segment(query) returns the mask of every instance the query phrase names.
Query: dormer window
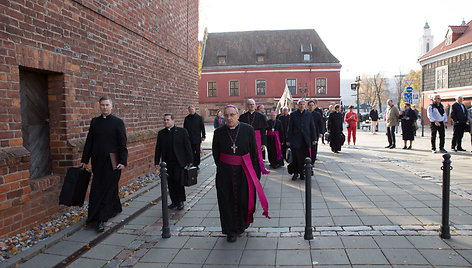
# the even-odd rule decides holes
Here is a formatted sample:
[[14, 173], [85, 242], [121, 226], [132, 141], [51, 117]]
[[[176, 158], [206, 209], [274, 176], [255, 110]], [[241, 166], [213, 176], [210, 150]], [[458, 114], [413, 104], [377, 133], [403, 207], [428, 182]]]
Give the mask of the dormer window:
[[257, 63], [261, 63], [264, 62], [264, 55], [258, 55], [256, 61], [257, 59]]
[[218, 64], [226, 64], [226, 56], [218, 56]]
[[304, 53], [303, 56], [303, 60], [306, 61], [311, 61], [311, 55], [308, 53]]
[[446, 46], [447, 46], [452, 44], [452, 34], [453, 34], [451, 29], [449, 29], [446, 35], [446, 43], [445, 41]]

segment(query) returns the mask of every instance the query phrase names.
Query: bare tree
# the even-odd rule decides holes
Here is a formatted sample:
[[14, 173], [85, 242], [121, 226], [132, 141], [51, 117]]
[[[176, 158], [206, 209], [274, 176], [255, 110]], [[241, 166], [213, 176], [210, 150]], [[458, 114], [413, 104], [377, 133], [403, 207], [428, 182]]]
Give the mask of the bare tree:
[[382, 103], [386, 100], [387, 96], [386, 92], [387, 84], [386, 80], [381, 73], [378, 73], [373, 76], [363, 76], [360, 88], [360, 96], [361, 102], [365, 104], [370, 105], [378, 104], [380, 113], [382, 110]]
[[407, 78], [407, 75], [406, 74], [402, 74], [401, 70], [399, 73], [399, 75], [395, 75], [395, 95], [397, 107], [400, 107], [401, 102], [402, 98], [403, 90], [404, 92], [403, 85], [403, 81], [406, 76]]

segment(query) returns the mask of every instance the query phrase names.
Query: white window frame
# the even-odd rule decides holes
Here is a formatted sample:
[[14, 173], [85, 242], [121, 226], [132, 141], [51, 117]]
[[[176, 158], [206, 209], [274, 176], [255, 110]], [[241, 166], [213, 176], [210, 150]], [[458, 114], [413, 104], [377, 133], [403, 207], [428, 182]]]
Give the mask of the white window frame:
[[[309, 53], [304, 53], [303, 56], [303, 60], [306, 61], [311, 61], [311, 54]], [[309, 59], [306, 58], [307, 56], [308, 58]]]
[[[207, 81], [207, 97], [217, 97], [218, 93], [217, 95], [217, 82], [215, 81]], [[210, 82], [215, 83], [215, 96], [210, 96], [209, 93], [209, 84]]]
[[448, 87], [448, 65], [444, 65], [446, 66], [437, 67], [435, 70], [435, 89], [447, 89]]
[[[229, 92], [229, 96], [233, 97], [234, 96], [240, 96], [240, 81], [238, 80], [231, 80], [227, 83], [230, 83], [228, 84]], [[231, 95], [231, 82], [238, 82], [238, 95]]]
[[[328, 81], [327, 77], [318, 77], [316, 78], [315, 79], [315, 95], [327, 95], [328, 91]], [[318, 79], [325, 79], [325, 93], [323, 94], [319, 94], [318, 91]]]
[[[267, 80], [265, 79], [256, 79], [255, 82], [255, 95], [258, 96], [263, 96], [267, 95]], [[257, 89], [257, 82], [259, 81], [264, 81], [265, 83], [265, 89], [264, 94], [258, 94]]]
[[[295, 80], [295, 93], [293, 93], [290, 91], [291, 95], [296, 95], [298, 92], [297, 83], [297, 79], [295, 78], [287, 78], [285, 81], [285, 82], [287, 86], [288, 87], [289, 87], [288, 82], [288, 80]], [[290, 88], [288, 89], [290, 90]]]

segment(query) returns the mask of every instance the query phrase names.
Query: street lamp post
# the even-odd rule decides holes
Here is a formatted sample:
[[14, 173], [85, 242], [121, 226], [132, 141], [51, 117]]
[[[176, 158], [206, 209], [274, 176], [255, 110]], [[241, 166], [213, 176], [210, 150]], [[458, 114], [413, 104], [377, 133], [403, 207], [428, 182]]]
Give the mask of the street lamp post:
[[[355, 81], [352, 85], [351, 83], [351, 90], [356, 90], [357, 100], [357, 113], [358, 119], [361, 119], [360, 118], [360, 104], [359, 91], [361, 79], [360, 76], [357, 76]], [[357, 122], [357, 129], [360, 129], [360, 120], [359, 120]]]

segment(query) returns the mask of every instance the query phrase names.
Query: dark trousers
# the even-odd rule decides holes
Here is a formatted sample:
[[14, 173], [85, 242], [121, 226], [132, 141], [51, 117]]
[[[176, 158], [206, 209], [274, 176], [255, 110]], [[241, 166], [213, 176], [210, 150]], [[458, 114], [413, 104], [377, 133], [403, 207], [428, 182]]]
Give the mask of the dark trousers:
[[315, 145], [311, 145], [311, 154], [312, 164], [314, 163], [317, 158], [318, 145], [318, 141]]
[[387, 136], [389, 145], [393, 145], [394, 146], [396, 145], [395, 134], [395, 128], [397, 127], [393, 126], [390, 126], [392, 127], [387, 127]]
[[466, 130], [467, 124], [465, 123], [454, 123], [453, 128], [453, 134], [451, 148], [455, 149], [457, 145], [457, 149], [462, 149], [462, 139], [464, 134], [465, 128]]
[[438, 126], [437, 127], [435, 123], [431, 123], [431, 140], [432, 150], [436, 150], [436, 138], [438, 131], [439, 133], [439, 147], [440, 149], [444, 149], [445, 141], [445, 129], [444, 122], [440, 122], [440, 125]]
[[288, 160], [286, 159], [287, 155], [286, 153], [287, 151], [287, 146], [285, 143], [281, 145], [281, 148], [283, 159]]
[[199, 166], [200, 162], [201, 142], [197, 144], [193, 144], [191, 145], [192, 149], [193, 159], [193, 166]]
[[308, 146], [306, 145], [305, 145], [298, 148], [292, 148], [293, 156], [293, 161], [295, 165], [296, 170], [295, 172], [296, 174], [300, 174], [301, 178], [303, 176], [304, 166], [304, 162], [306, 157], [310, 157], [309, 152]]
[[183, 175], [183, 168], [182, 168], [176, 163], [168, 163], [167, 167], [168, 169], [168, 183], [169, 193], [172, 203], [173, 204], [177, 204], [180, 202], [186, 201], [185, 188], [182, 184]]

